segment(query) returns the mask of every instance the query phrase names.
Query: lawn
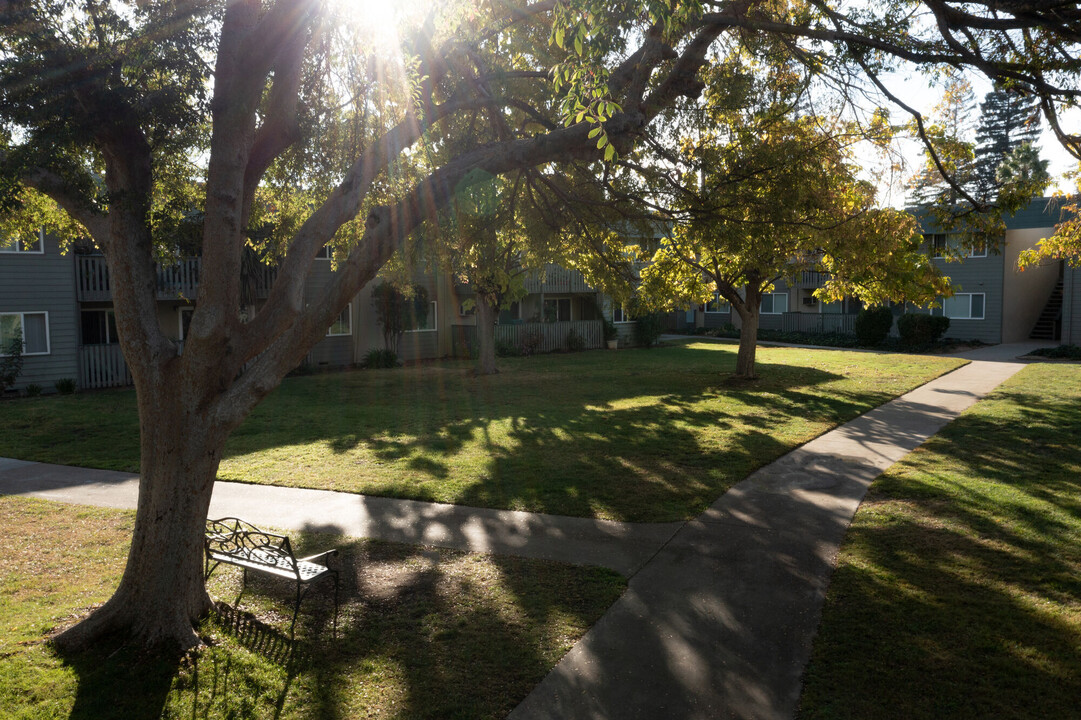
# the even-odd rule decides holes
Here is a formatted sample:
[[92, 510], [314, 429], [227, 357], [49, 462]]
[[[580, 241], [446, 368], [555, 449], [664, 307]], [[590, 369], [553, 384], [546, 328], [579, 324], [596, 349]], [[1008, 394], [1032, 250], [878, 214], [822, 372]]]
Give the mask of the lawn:
[[[315, 552], [336, 545], [342, 549], [343, 593], [337, 640], [331, 637], [332, 602], [316, 588], [302, 606], [296, 642], [285, 636], [292, 607], [292, 587], [252, 576], [237, 614], [227, 612], [204, 623], [201, 630], [210, 647], [179, 662], [110, 644], [81, 655], [59, 655], [44, 639], [52, 627], [70, 622], [88, 607], [105, 600], [118, 581], [131, 533], [132, 513], [0, 496], [0, 629], [0, 717], [28, 719], [255, 718], [503, 718], [622, 593], [625, 583], [615, 572], [545, 562], [313, 535], [302, 539], [298, 552]], [[240, 587], [235, 567], [211, 578], [211, 596], [233, 602]]]
[[[232, 436], [218, 475], [223, 480], [316, 488], [471, 505], [630, 521], [664, 521], [693, 517], [751, 471], [824, 432], [963, 363], [951, 358], [763, 347], [758, 350], [760, 381], [734, 382], [735, 346], [713, 342], [648, 350], [602, 351], [500, 360], [500, 375], [474, 378], [467, 362], [445, 361], [400, 369], [357, 371], [287, 379]], [[133, 392], [123, 391], [0, 402], [0, 425], [8, 429], [0, 439], [0, 457], [137, 471], [139, 451]]]
[[800, 718], [1076, 718], [1081, 716], [1081, 435], [1081, 369], [1077, 365], [1039, 364], [1028, 367], [875, 482], [846, 537], [830, 587], [802, 696]]

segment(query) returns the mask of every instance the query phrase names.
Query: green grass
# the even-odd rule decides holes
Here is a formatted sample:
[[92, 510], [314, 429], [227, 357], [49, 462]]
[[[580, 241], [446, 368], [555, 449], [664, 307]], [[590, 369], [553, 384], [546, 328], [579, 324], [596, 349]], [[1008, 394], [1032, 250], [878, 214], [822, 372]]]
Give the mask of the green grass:
[[[253, 575], [241, 602], [242, 613], [208, 620], [201, 629], [210, 646], [180, 662], [109, 644], [83, 654], [61, 655], [44, 639], [52, 627], [74, 621], [87, 607], [105, 600], [118, 581], [131, 531], [132, 513], [64, 505], [0, 496], [0, 522], [4, 528], [0, 558], [0, 718], [72, 718], [90, 720], [157, 718], [502, 718], [513, 708], [620, 594], [626, 585], [618, 575], [607, 570], [374, 542], [349, 542], [321, 534], [302, 538], [298, 553], [340, 546], [343, 589], [338, 638], [331, 638], [332, 603], [316, 588], [304, 602], [294, 644], [286, 635], [292, 606], [292, 586]], [[211, 577], [211, 596], [233, 602], [240, 587], [235, 567]]]
[[874, 483], [847, 536], [831, 583], [803, 692], [800, 718], [1077, 718], [1081, 712], [1081, 430], [1081, 373], [1073, 366], [1039, 364], [1031, 365]]
[[[449, 361], [393, 370], [369, 370], [287, 379], [232, 436], [219, 471], [220, 479], [265, 484], [307, 487], [480, 506], [632, 521], [663, 521], [693, 517], [750, 472], [833, 427], [962, 364], [956, 359], [765, 347], [758, 349], [760, 381], [734, 382], [735, 346], [693, 342], [689, 346], [502, 359], [498, 376], [472, 378], [469, 363]], [[0, 438], [0, 457], [137, 471], [139, 454], [133, 393], [124, 391], [0, 402], [0, 425], [12, 429]]]

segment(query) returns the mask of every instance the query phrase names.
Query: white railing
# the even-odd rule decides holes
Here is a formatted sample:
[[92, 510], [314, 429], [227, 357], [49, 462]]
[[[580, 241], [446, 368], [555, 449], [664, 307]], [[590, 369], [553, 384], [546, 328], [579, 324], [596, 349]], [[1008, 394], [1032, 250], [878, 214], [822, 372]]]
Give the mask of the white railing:
[[84, 389], [93, 389], [128, 386], [132, 384], [132, 379], [119, 345], [88, 345], [79, 347], [79, 388]]
[[564, 268], [555, 264], [546, 264], [544, 271], [535, 271], [525, 280], [525, 287], [528, 293], [586, 293], [597, 292], [585, 280], [580, 271]]
[[[183, 299], [194, 300], [198, 289], [201, 265], [201, 258], [194, 257], [184, 259], [173, 265], [157, 265], [156, 270], [156, 295], [159, 300]], [[80, 302], [111, 301], [112, 297], [109, 271], [104, 257], [95, 255], [78, 255], [76, 259], [77, 298]], [[256, 298], [265, 299], [276, 277], [276, 268], [262, 265], [256, 271], [253, 279]]]

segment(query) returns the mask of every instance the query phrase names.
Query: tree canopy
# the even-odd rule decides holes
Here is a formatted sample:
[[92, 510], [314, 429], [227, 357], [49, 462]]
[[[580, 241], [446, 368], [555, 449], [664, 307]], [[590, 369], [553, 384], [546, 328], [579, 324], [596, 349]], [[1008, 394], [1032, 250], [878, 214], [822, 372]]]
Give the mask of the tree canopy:
[[[47, 222], [50, 230], [86, 236], [103, 252], [109, 265], [120, 343], [137, 389], [142, 443], [139, 508], [127, 569], [114, 598], [62, 638], [76, 645], [105, 632], [124, 632], [144, 643], [196, 644], [192, 623], [208, 606], [199, 561], [202, 526], [226, 438], [320, 338], [356, 292], [370, 281], [407, 236], [452, 201], [454, 188], [474, 169], [496, 177], [532, 168], [575, 167], [598, 177], [616, 177], [674, 105], [697, 98], [704, 86], [699, 73], [712, 53], [767, 53], [782, 46], [830, 92], [902, 109], [925, 135], [921, 116], [884, 80], [890, 69], [964, 67], [1030, 92], [1066, 149], [1081, 156], [1081, 138], [1061, 126], [1061, 111], [1077, 98], [1081, 9], [1066, 2], [907, 0], [862, 4], [817, 0], [521, 0], [461, 0], [403, 4], [393, 24], [360, 16], [348, 0], [0, 0], [0, 209], [5, 231]], [[198, 296], [183, 354], [157, 323], [153, 262], [181, 236], [203, 256]], [[279, 269], [269, 297], [253, 314], [240, 315], [245, 247], [275, 255]], [[488, 140], [439, 154], [433, 130], [475, 115], [488, 127]], [[315, 257], [328, 242], [340, 248], [338, 271], [320, 295], [305, 305], [302, 286]]]

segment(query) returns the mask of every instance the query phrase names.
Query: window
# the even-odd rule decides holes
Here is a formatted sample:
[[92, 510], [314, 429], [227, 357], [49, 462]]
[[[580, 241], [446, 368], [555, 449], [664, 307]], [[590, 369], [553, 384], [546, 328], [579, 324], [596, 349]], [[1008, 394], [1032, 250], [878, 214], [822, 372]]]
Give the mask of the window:
[[328, 260], [332, 259], [333, 254], [333, 250], [329, 245], [324, 245], [316, 254], [316, 259], [321, 259]]
[[45, 355], [50, 353], [48, 322], [48, 314], [44, 312], [26, 312], [22, 313], [6, 313], [0, 314], [0, 354], [4, 353], [15, 337], [21, 335], [23, 342], [23, 355]]
[[984, 319], [985, 293], [961, 293], [943, 300], [941, 311], [946, 317], [953, 319]]
[[465, 303], [459, 303], [458, 314], [460, 316], [468, 316], [476, 314], [477, 309], [475, 303], [471, 305], [467, 308]]
[[182, 342], [189, 334], [189, 331], [193, 315], [194, 308], [190, 307], [182, 307], [178, 308], [179, 338]]
[[965, 235], [958, 233], [934, 233], [923, 235], [930, 246], [932, 257], [938, 259], [952, 257], [970, 258], [979, 257], [987, 257], [988, 244], [986, 235], [981, 233], [973, 235], [966, 239]]
[[633, 321], [629, 314], [623, 306], [613, 306], [613, 323], [624, 323]]
[[863, 305], [860, 300], [853, 298], [846, 298], [841, 301], [825, 302], [819, 304], [821, 314], [856, 314], [862, 309]]
[[502, 309], [498, 312], [497, 324], [512, 324], [521, 322], [522, 314], [521, 304], [517, 301], [511, 303], [510, 307]]
[[419, 313], [413, 313], [404, 325], [404, 332], [412, 332], [433, 331], [437, 330], [437, 305], [436, 301], [431, 301], [428, 305], [427, 312], [422, 318]]
[[704, 312], [709, 313], [730, 313], [731, 307], [729, 303], [716, 293], [713, 299], [704, 305]]
[[44, 254], [44, 230], [39, 230], [38, 234], [15, 239], [13, 242], [4, 242], [0, 241], [0, 252], [5, 253], [23, 253]]
[[761, 314], [780, 314], [788, 310], [788, 293], [767, 293], [762, 296], [760, 311]]
[[544, 299], [543, 316], [545, 322], [558, 322], [570, 321], [571, 317], [571, 303], [570, 298], [560, 298], [556, 299]]
[[83, 345], [102, 345], [117, 344], [118, 338], [116, 326], [115, 313], [111, 310], [83, 310], [81, 314], [81, 336]]
[[327, 331], [327, 336], [331, 337], [336, 336], [346, 336], [351, 334], [351, 304], [345, 307], [334, 322]]

